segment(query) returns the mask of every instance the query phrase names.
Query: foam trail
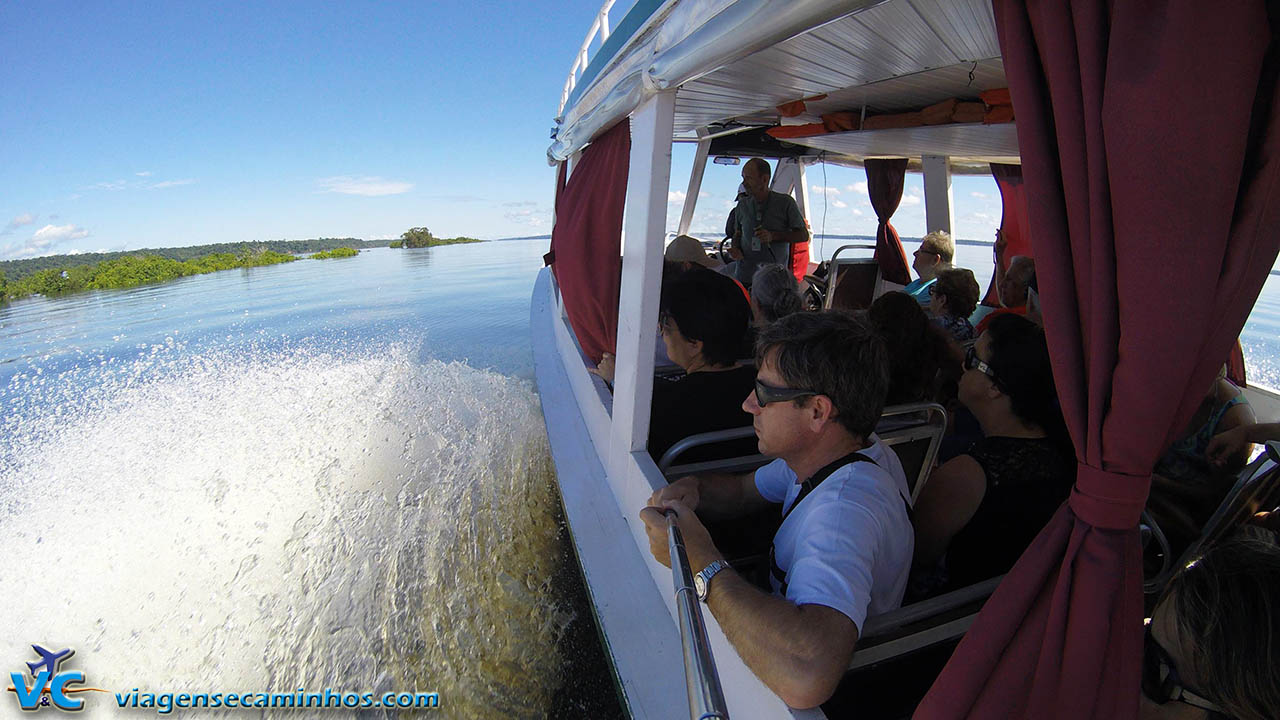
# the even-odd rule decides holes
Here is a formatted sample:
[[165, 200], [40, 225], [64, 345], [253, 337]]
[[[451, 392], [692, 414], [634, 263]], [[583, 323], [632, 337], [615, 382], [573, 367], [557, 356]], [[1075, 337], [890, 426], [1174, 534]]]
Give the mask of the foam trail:
[[[170, 344], [130, 361], [76, 370], [61, 377], [19, 376], [8, 390], [23, 401], [6, 410], [0, 449], [0, 543], [15, 561], [0, 565], [0, 594], [6, 599], [0, 650], [7, 672], [23, 669], [32, 643], [77, 649], [71, 668], [85, 671], [90, 685], [115, 690], [292, 692], [298, 688], [364, 691], [436, 691], [442, 700], [432, 717], [541, 717], [560, 682], [556, 644], [571, 618], [549, 585], [558, 557], [554, 486], [536, 395], [527, 383], [456, 363], [416, 362], [406, 343], [343, 353], [308, 348], [191, 355]], [[92, 696], [84, 717], [116, 717], [112, 698]], [[300, 717], [294, 712], [261, 713], [266, 717]]]

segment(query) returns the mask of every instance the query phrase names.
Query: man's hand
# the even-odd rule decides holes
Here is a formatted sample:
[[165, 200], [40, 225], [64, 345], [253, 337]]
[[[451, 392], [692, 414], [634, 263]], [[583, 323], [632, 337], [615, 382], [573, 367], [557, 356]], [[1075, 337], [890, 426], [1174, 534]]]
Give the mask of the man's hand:
[[602, 357], [596, 368], [588, 368], [589, 372], [598, 376], [605, 380], [609, 385], [613, 384], [615, 373], [615, 355], [605, 352]]
[[774, 232], [763, 228], [756, 228], [754, 235], [758, 239], [764, 244], [772, 244], [774, 241]]
[[666, 500], [662, 506], [643, 508], [639, 516], [645, 524], [646, 533], [650, 543], [651, 554], [662, 564], [667, 567], [671, 566], [667, 533], [667, 522], [665, 511], [669, 509], [677, 512], [677, 523], [683, 538], [691, 572], [696, 573], [714, 561], [723, 558], [711, 539], [709, 533], [692, 510], [677, 500]]
[[1246, 447], [1249, 443], [1247, 432], [1248, 426], [1241, 425], [1213, 436], [1206, 449], [1206, 457], [1214, 466], [1220, 468], [1226, 465], [1230, 459], [1242, 456]]
[[654, 507], [663, 507], [666, 500], [678, 501], [692, 511], [696, 511], [700, 500], [699, 483], [696, 476], [685, 476], [659, 490], [652, 493], [648, 501], [648, 505]]

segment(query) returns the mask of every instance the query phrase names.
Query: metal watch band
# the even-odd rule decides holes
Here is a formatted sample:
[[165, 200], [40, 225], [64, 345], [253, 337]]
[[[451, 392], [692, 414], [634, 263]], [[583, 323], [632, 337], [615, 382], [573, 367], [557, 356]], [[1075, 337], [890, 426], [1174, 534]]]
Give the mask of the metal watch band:
[[699, 600], [705, 602], [707, 598], [709, 585], [712, 578], [719, 572], [729, 567], [728, 563], [720, 560], [716, 560], [697, 573], [697, 579], [702, 582], [695, 582], [695, 588]]

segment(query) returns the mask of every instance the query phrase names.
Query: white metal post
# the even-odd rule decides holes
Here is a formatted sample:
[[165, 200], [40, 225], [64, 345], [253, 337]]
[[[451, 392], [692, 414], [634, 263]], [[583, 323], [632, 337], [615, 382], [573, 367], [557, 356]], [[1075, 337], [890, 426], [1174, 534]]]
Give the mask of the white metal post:
[[669, 189], [674, 108], [674, 92], [663, 92], [649, 99], [631, 117], [631, 150], [625, 214], [613, 410], [608, 468], [611, 476], [621, 478], [631, 452], [645, 448], [649, 426], [659, 297], [664, 247], [667, 194]]
[[926, 232], [942, 230], [952, 235], [954, 224], [954, 216], [952, 204], [952, 188], [949, 158], [945, 156], [922, 156], [926, 213]]
[[711, 140], [703, 137], [697, 144], [697, 149], [683, 206], [682, 213], [677, 232], [682, 235], [688, 234], [691, 224], [705, 171]]

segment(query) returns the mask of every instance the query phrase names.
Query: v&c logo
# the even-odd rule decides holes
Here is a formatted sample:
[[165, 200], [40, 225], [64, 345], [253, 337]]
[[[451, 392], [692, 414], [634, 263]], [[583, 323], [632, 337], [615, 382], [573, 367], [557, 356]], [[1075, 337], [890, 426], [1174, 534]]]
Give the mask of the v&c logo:
[[60, 671], [61, 664], [75, 654], [73, 649], [66, 649], [53, 653], [37, 645], [32, 645], [33, 650], [40, 656], [38, 660], [26, 663], [32, 679], [29, 684], [25, 673], [17, 672], [10, 673], [12, 684], [7, 690], [14, 693], [21, 709], [31, 711], [52, 705], [61, 710], [74, 711], [83, 709], [84, 700], [71, 697], [71, 694], [89, 691], [107, 692], [98, 688], [69, 687], [73, 685], [83, 685], [86, 676], [79, 670]]

